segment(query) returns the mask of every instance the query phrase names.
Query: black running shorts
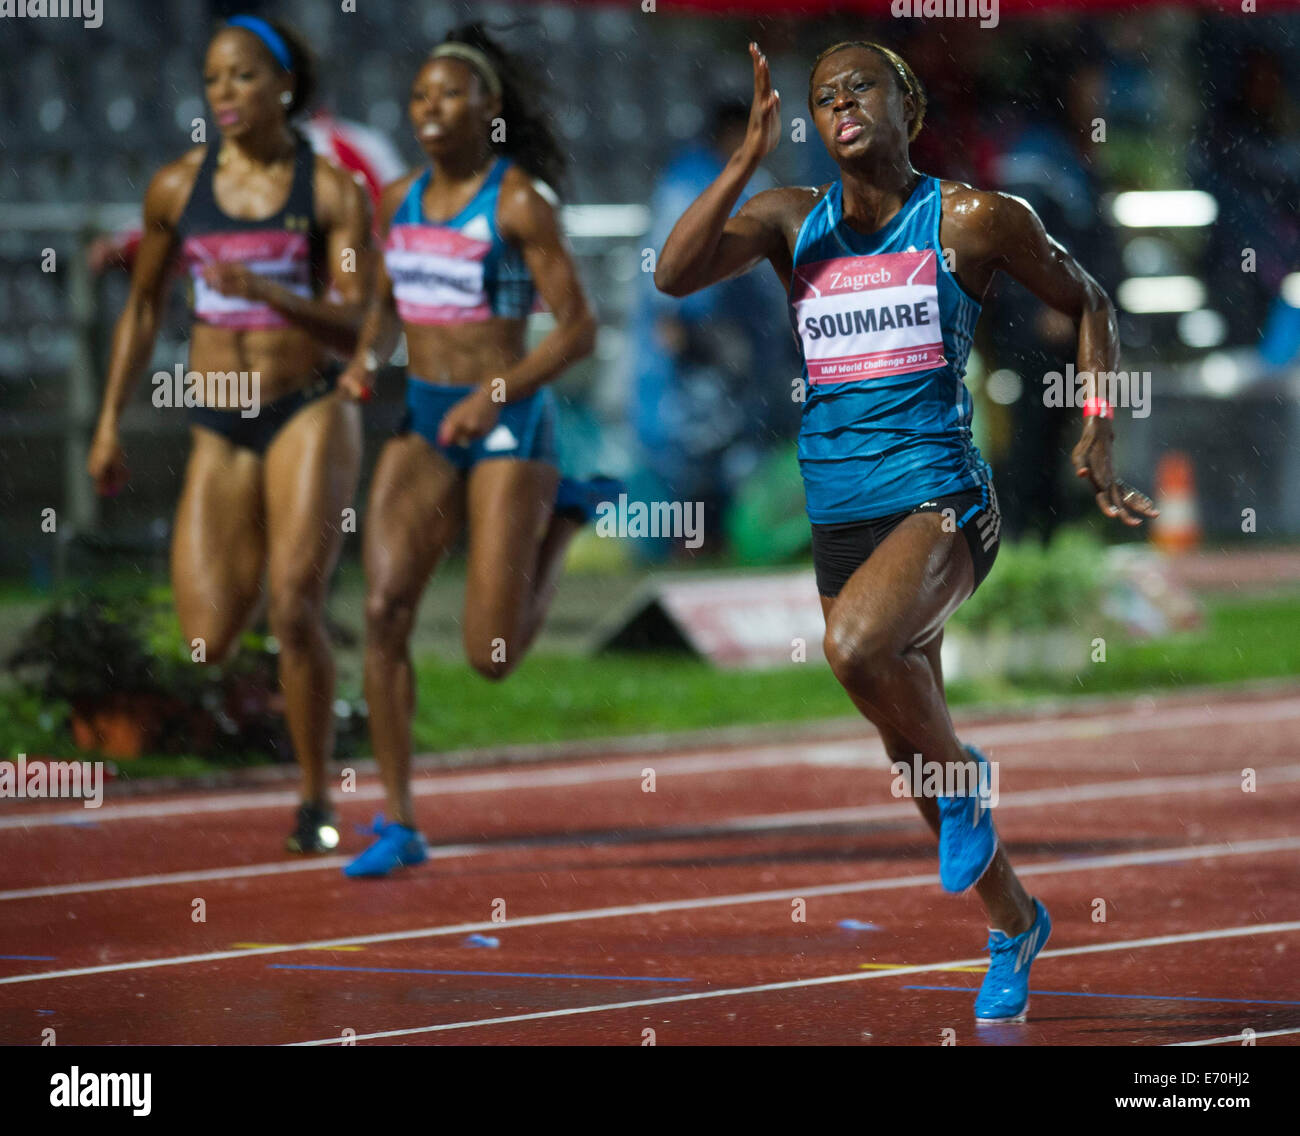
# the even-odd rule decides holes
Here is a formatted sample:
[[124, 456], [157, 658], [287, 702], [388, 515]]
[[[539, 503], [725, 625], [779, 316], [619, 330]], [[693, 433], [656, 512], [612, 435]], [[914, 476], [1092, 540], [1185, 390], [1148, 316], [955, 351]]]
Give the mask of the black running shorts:
[[978, 588], [992, 567], [999, 546], [1001, 518], [992, 484], [926, 501], [905, 511], [858, 522], [812, 525], [812, 542], [815, 572], [819, 593], [830, 598], [837, 596], [852, 575], [905, 517], [917, 513], [950, 511], [952, 522], [966, 539], [974, 567], [974, 587]]

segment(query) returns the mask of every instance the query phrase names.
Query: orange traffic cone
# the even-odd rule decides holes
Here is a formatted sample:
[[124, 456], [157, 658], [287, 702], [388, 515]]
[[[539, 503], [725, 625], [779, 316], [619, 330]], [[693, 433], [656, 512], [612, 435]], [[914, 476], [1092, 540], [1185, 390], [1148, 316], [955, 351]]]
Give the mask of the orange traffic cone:
[[1192, 550], [1199, 546], [1202, 534], [1195, 492], [1193, 464], [1187, 453], [1172, 451], [1164, 455], [1159, 461], [1156, 472], [1156, 504], [1160, 514], [1152, 523], [1151, 539], [1155, 546], [1169, 553], [1180, 553]]

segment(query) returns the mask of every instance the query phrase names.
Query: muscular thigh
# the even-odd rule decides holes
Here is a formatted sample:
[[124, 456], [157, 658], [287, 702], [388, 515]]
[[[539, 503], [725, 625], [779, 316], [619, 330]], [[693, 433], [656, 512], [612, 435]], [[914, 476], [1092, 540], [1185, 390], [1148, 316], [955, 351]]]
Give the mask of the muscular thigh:
[[213, 650], [241, 629], [259, 596], [266, 556], [264, 503], [262, 493], [262, 462], [256, 455], [207, 430], [194, 427], [192, 448], [177, 510], [171, 550], [171, 574], [176, 604], [186, 638], [203, 637]]
[[388, 441], [380, 455], [370, 488], [364, 535], [364, 557], [368, 591], [414, 603], [434, 568], [454, 542], [463, 525], [465, 509], [465, 482], [462, 474], [418, 435], [412, 432]]
[[273, 593], [286, 586], [323, 595], [344, 539], [343, 511], [353, 504], [360, 469], [361, 435], [359, 408], [334, 393], [310, 402], [287, 422], [268, 447], [264, 467], [269, 546], [269, 577]]
[[904, 518], [854, 573], [835, 599], [823, 598], [829, 636], [846, 631], [859, 636], [867, 630], [893, 653], [924, 646], [941, 633], [945, 622], [973, 591], [974, 575], [969, 549], [961, 532], [947, 531], [942, 514], [917, 512]]
[[540, 461], [495, 460], [478, 463], [470, 473], [468, 492], [470, 528], [465, 624], [466, 644], [503, 637], [508, 643], [519, 631], [532, 597], [539, 548], [553, 511], [559, 476], [554, 466]]

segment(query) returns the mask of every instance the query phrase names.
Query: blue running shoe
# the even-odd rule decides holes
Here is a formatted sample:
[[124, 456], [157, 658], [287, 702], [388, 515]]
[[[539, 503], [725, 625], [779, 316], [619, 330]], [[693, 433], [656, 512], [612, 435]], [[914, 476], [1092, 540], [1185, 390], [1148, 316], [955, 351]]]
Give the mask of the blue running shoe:
[[941, 824], [939, 842], [940, 880], [945, 890], [953, 894], [965, 892], [978, 881], [991, 864], [998, 847], [998, 840], [988, 801], [989, 774], [983, 767], [988, 767], [988, 759], [975, 747], [968, 745], [964, 749], [982, 767], [977, 779], [975, 793], [968, 796], [938, 797]]
[[975, 1015], [977, 1023], [1021, 1022], [1025, 1020], [1028, 1006], [1030, 965], [1047, 942], [1051, 932], [1051, 920], [1043, 904], [1035, 898], [1036, 917], [1032, 925], [1020, 935], [1009, 937], [1002, 931], [991, 930], [988, 942], [991, 963], [975, 1002]]
[[386, 823], [382, 815], [375, 818], [371, 831], [379, 837], [372, 845], [343, 868], [344, 875], [351, 877], [384, 877], [400, 867], [419, 864], [428, 859], [428, 848], [422, 835], [413, 829], [395, 822]]
[[596, 519], [598, 506], [607, 501], [616, 505], [620, 494], [628, 492], [625, 483], [618, 479], [602, 476], [596, 476], [588, 479], [562, 477], [558, 486], [555, 507], [555, 514], [586, 524]]

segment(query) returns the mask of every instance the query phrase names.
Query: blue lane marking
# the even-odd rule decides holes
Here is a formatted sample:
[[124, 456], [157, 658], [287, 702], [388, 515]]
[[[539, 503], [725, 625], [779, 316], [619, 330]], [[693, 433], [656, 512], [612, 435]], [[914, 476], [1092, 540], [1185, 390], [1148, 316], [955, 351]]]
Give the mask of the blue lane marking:
[[[1300, 1001], [1273, 1000], [1136, 994], [1112, 994], [1088, 992], [1032, 990], [1030, 995], [1085, 997], [1135, 1000], [1267, 1005], [1300, 1006]], [[909, 990], [943, 991], [976, 994], [975, 988], [963, 987], [909, 985], [901, 988]]]
[[841, 929], [856, 931], [877, 931], [882, 929], [877, 925], [869, 922], [852, 919], [841, 919], [838, 925]]
[[450, 976], [505, 977], [598, 980], [621, 982], [690, 982], [695, 980], [687, 978], [597, 975], [583, 974], [510, 972], [359, 967], [301, 964], [268, 964], [268, 969], [309, 970]]
[[0, 960], [38, 961], [54, 961], [58, 956], [39, 956], [17, 955], [0, 955]]

